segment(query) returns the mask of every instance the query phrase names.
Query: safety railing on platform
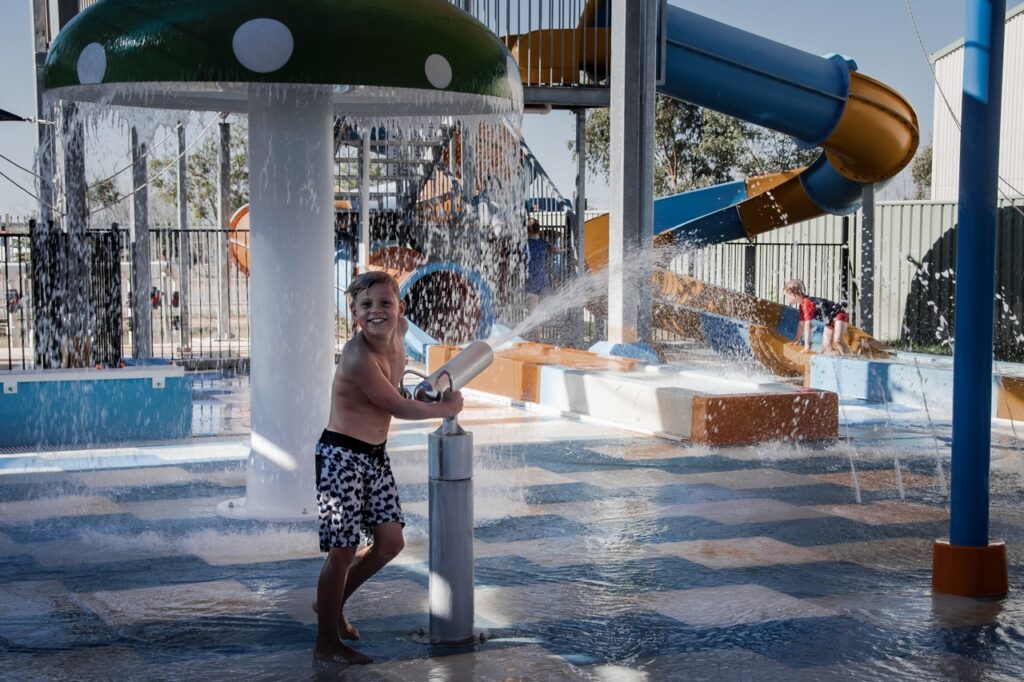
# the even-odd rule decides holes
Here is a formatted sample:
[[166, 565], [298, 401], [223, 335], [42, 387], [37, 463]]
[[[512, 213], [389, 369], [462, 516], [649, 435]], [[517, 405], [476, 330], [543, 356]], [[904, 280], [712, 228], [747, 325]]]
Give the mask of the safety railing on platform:
[[584, 0], [450, 0], [467, 11], [502, 38], [519, 64], [524, 85], [556, 86], [597, 85], [606, 80], [611, 37], [606, 15], [610, 3]]

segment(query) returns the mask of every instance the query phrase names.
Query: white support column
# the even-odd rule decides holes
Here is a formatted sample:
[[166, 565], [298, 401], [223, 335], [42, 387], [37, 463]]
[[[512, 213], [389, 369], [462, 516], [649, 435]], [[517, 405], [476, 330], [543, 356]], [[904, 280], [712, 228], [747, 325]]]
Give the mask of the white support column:
[[230, 314], [230, 253], [229, 224], [232, 213], [231, 206], [230, 156], [231, 124], [223, 119], [219, 124], [218, 179], [218, 222], [220, 231], [217, 248], [218, 278], [217, 314], [218, 320], [218, 337], [222, 340], [231, 339]]
[[655, 97], [656, 3], [612, 0], [612, 29], [610, 191], [608, 338], [612, 343], [650, 342], [651, 312], [651, 264], [653, 217], [653, 149]]
[[369, 222], [370, 194], [370, 169], [371, 165], [370, 150], [371, 133], [368, 128], [363, 134], [360, 155], [360, 213], [358, 255], [357, 263], [361, 274], [368, 271], [371, 234]]
[[133, 357], [141, 359], [153, 357], [152, 323], [150, 310], [151, 264], [151, 253], [148, 214], [147, 153], [147, 145], [139, 140], [137, 130], [134, 126], [130, 131], [132, 156], [133, 202], [132, 228], [131, 239], [133, 244], [132, 255], [132, 329]]
[[[586, 156], [587, 152], [586, 139], [587, 111], [584, 107], [574, 111], [575, 127], [575, 146], [577, 158], [577, 171], [574, 201], [574, 216], [572, 240], [574, 248], [572, 259], [576, 268], [575, 277], [581, 277], [585, 273], [584, 250], [583, 242], [586, 205]], [[582, 305], [570, 313], [570, 337], [573, 347], [585, 348], [584, 342], [585, 334], [584, 310]]]
[[185, 125], [179, 120], [177, 129], [178, 145], [177, 184], [177, 196], [179, 243], [179, 324], [182, 352], [190, 346], [190, 341], [191, 259], [191, 250], [188, 217], [188, 192]]
[[328, 418], [333, 362], [334, 293], [333, 288], [333, 114], [328, 90], [277, 92], [251, 98], [249, 119], [250, 181], [251, 422], [251, 447], [247, 470], [247, 495], [243, 509], [234, 512], [249, 518], [294, 518], [316, 513], [313, 447]]
[[[44, 231], [48, 231], [53, 218], [52, 207], [54, 200], [54, 136], [52, 127], [46, 123], [37, 123], [38, 155], [37, 167], [40, 178], [39, 189], [39, 227]], [[50, 39], [48, 6], [46, 0], [32, 0], [34, 47], [36, 74], [37, 120], [51, 122], [55, 119], [53, 105], [44, 103], [43, 73]]]

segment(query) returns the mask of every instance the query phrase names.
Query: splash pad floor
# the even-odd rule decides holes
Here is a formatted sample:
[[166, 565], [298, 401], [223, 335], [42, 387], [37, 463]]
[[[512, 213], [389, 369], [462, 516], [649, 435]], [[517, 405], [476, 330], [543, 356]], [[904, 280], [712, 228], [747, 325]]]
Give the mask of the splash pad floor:
[[148, 459], [121, 459], [109, 450], [92, 451], [93, 467], [77, 467], [41, 452], [35, 456], [49, 467], [0, 468], [0, 547], [0, 677], [7, 679], [289, 679], [406, 680], [429, 679], [737, 679], [1020, 678], [1024, 670], [1024, 515], [1021, 447], [1008, 423], [997, 425], [993, 444], [992, 536], [1008, 541], [1012, 594], [1000, 603], [932, 595], [930, 588], [930, 543], [947, 534], [949, 423], [930, 424], [924, 413], [845, 402], [840, 442], [817, 446], [780, 443], [738, 448], [697, 447], [493, 403], [472, 402], [462, 421], [476, 437], [476, 595], [478, 623], [492, 638], [477, 649], [446, 651], [422, 646], [410, 635], [427, 626], [425, 435], [434, 425], [398, 421], [388, 442], [408, 519], [406, 551], [359, 592], [347, 611], [364, 636], [358, 647], [378, 662], [361, 669], [314, 665], [309, 654], [316, 627], [310, 606], [321, 561], [313, 525], [229, 521], [215, 516], [217, 502], [244, 494], [244, 459], [238, 442], [202, 441], [184, 445], [129, 448]]

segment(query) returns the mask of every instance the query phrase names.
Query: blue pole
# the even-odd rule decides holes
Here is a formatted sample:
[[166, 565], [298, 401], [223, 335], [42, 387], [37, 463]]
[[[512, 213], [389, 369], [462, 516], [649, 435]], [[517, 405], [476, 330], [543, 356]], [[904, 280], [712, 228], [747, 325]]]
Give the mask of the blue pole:
[[956, 242], [955, 336], [950, 545], [978, 547], [988, 546], [991, 390], [995, 288], [995, 243], [997, 223], [997, 194], [1005, 7], [1005, 0], [968, 0], [966, 15], [959, 193], [959, 223]]

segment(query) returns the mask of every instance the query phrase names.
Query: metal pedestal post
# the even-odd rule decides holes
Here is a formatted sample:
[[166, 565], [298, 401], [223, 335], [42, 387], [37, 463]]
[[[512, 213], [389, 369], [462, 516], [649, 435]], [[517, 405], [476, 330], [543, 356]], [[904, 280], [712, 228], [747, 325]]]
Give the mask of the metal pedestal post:
[[472, 474], [473, 438], [454, 418], [445, 420], [441, 427], [428, 437], [429, 461], [429, 636], [431, 644], [464, 645], [476, 642], [478, 637], [474, 629], [473, 503]]

